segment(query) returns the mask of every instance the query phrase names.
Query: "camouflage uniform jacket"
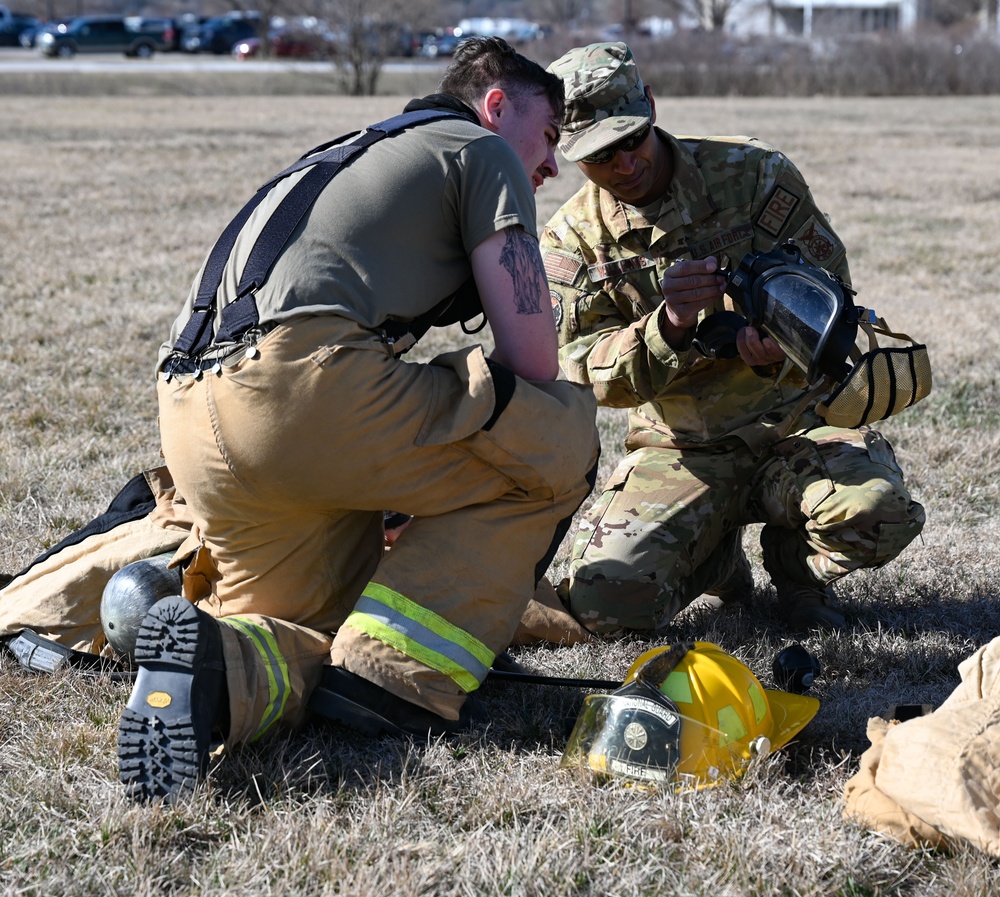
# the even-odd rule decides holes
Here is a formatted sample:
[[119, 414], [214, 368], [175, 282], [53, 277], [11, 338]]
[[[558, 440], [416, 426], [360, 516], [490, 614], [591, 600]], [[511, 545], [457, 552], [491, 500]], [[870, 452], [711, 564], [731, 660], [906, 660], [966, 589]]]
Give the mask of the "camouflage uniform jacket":
[[[712, 360], [688, 347], [674, 351], [661, 336], [662, 296], [659, 285], [665, 269], [677, 259], [713, 257], [736, 266], [747, 252], [767, 251], [789, 239], [796, 239], [806, 260], [833, 271], [850, 283], [844, 247], [825, 216], [815, 205], [808, 186], [792, 163], [777, 150], [749, 137], [677, 138], [656, 129], [673, 151], [674, 175], [655, 224], [590, 181], [555, 214], [543, 231], [542, 248], [560, 335], [561, 361], [569, 379], [592, 385], [600, 405], [631, 408], [628, 448], [660, 444], [680, 447], [706, 444], [737, 435], [753, 447], [767, 445], [778, 424], [801, 402], [808, 385], [798, 371], [755, 371], [740, 359]], [[796, 429], [823, 423], [811, 410], [811, 402], [796, 423]], [[727, 296], [714, 311], [733, 306]]]

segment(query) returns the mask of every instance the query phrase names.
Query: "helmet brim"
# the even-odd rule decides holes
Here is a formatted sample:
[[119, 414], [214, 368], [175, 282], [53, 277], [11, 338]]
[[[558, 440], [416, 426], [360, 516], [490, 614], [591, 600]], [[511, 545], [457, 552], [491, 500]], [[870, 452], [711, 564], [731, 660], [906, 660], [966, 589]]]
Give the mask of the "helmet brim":
[[772, 716], [772, 731], [770, 735], [771, 749], [775, 750], [785, 745], [799, 733], [818, 712], [820, 701], [814, 697], [773, 690], [765, 690]]

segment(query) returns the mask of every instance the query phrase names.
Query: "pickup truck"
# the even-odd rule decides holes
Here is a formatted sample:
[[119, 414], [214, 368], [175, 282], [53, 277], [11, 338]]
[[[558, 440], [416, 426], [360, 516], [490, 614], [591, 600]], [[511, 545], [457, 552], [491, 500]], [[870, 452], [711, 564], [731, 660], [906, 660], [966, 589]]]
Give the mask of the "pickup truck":
[[157, 51], [167, 49], [163, 28], [159, 26], [161, 19], [147, 21], [140, 17], [88, 15], [78, 17], [69, 22], [63, 30], [41, 32], [36, 41], [36, 50], [45, 56], [71, 57], [78, 53], [91, 52], [121, 52], [130, 57], [149, 58]]

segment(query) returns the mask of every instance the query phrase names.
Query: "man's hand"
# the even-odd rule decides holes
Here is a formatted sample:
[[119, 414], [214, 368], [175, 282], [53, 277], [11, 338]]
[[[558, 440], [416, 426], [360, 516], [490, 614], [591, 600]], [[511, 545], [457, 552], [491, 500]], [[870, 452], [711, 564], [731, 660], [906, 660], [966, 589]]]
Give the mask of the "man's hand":
[[688, 260], [676, 262], [665, 271], [661, 283], [661, 290], [664, 297], [665, 322], [662, 329], [664, 337], [669, 345], [678, 348], [682, 345], [686, 331], [697, 324], [699, 313], [704, 309], [714, 306], [725, 293], [726, 277], [718, 273], [718, 262], [713, 256], [702, 260]]
[[759, 333], [757, 329], [751, 326], [746, 326], [737, 333], [736, 343], [740, 357], [749, 365], [753, 367], [762, 367], [784, 362], [786, 354], [774, 340], [765, 334]]
[[[661, 281], [665, 312], [664, 337], [670, 346], [678, 348], [683, 345], [685, 332], [698, 323], [698, 315], [704, 309], [712, 307], [724, 296], [727, 278], [718, 272], [719, 265], [715, 256], [701, 260], [688, 260], [676, 262], [666, 270]], [[748, 326], [737, 333], [737, 349], [744, 362], [753, 367], [763, 367], [783, 362], [787, 356], [773, 339], [758, 332], [756, 328]]]

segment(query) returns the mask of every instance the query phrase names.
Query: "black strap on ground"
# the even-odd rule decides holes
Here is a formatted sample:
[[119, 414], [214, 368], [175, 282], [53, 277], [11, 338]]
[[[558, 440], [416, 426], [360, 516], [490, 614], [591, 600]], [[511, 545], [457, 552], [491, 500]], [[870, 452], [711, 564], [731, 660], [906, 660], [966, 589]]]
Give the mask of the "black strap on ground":
[[282, 201], [257, 238], [240, 281], [236, 300], [223, 310], [219, 339], [235, 339], [258, 324], [258, 314], [252, 294], [264, 281], [279, 254], [305, 213], [334, 176], [362, 152], [375, 143], [406, 128], [440, 119], [467, 116], [445, 109], [424, 109], [403, 113], [371, 126], [348, 143], [333, 141], [322, 146], [318, 155], [308, 154], [262, 186], [225, 229], [211, 252], [201, 280], [191, 316], [174, 346], [174, 351], [188, 357], [201, 354], [211, 344], [217, 294], [225, 267], [240, 232], [252, 213], [277, 182], [293, 173], [311, 166], [313, 170], [303, 177]]
[[605, 691], [614, 691], [622, 687], [623, 682], [610, 680], [596, 679], [558, 677], [534, 673], [500, 670], [494, 668], [490, 670], [487, 677], [489, 681], [510, 682], [565, 687], [573, 687], [589, 689], [597, 689]]

